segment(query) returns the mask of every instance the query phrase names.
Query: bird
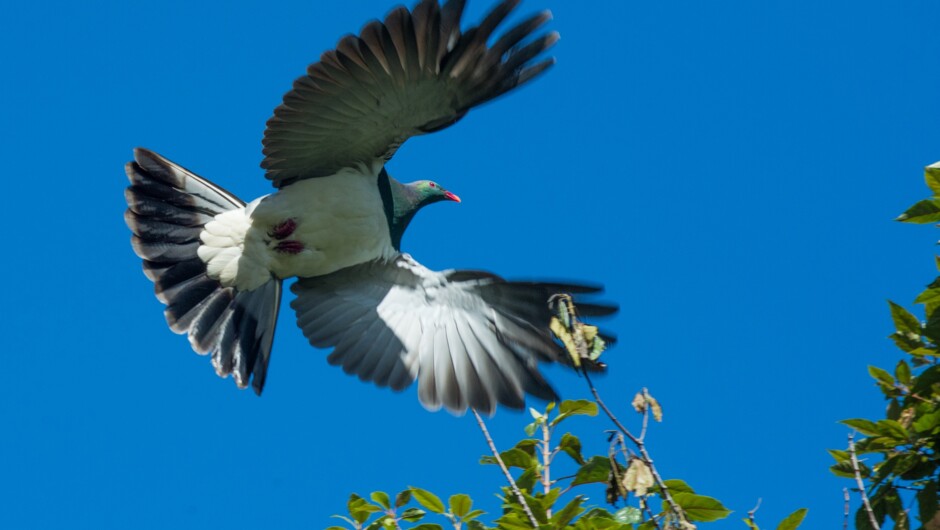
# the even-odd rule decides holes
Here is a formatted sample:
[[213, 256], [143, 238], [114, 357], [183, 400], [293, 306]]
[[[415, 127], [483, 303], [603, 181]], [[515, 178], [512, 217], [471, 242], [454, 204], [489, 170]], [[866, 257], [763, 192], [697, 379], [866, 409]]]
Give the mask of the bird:
[[411, 9], [397, 6], [381, 20], [368, 21], [358, 34], [347, 34], [295, 81], [265, 126], [261, 165], [276, 191], [247, 203], [221, 187], [150, 150], [138, 147], [125, 167], [127, 177], [125, 221], [132, 233], [130, 240], [174, 333], [186, 334], [193, 350], [209, 357], [218, 376], [232, 376], [239, 389], [250, 386], [260, 396], [265, 384], [285, 279], [297, 278], [291, 287], [297, 324], [312, 346], [330, 351], [326, 361], [368, 382], [400, 392], [417, 381], [417, 396], [424, 408], [462, 414], [471, 409], [492, 415], [499, 406], [522, 410], [527, 396], [548, 401], [560, 399], [539, 368], [545, 362], [573, 363], [550, 333], [548, 299], [559, 292], [575, 295], [582, 316], [609, 316], [618, 307], [589, 299], [603, 290], [595, 284], [509, 281], [489, 272], [472, 270], [431, 271], [401, 249], [402, 236], [420, 209], [441, 201], [460, 202], [460, 197], [431, 180], [400, 183], [384, 167], [406, 139], [447, 128], [462, 119], [469, 110], [523, 86], [555, 64], [543, 55], [558, 39], [557, 32], [538, 33], [552, 16], [544, 10], [496, 34], [520, 0], [498, 1], [479, 24], [462, 29], [465, 0], [421, 0]]

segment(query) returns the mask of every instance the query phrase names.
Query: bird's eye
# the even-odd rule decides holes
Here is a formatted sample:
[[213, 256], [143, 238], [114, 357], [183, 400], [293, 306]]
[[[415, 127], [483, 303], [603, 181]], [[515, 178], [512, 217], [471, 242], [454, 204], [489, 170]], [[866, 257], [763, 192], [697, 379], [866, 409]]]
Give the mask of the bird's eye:
[[433, 182], [432, 182], [428, 185], [432, 188], [436, 188], [436, 184]]

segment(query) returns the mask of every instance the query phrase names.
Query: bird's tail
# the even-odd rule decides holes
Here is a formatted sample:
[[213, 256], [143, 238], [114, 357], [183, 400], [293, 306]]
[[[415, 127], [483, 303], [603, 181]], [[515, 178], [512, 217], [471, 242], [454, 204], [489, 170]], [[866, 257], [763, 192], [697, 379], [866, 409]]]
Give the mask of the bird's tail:
[[257, 395], [261, 393], [266, 376], [281, 297], [281, 280], [273, 278], [256, 289], [242, 290], [225, 286], [208, 276], [206, 265], [197, 254], [202, 228], [218, 214], [245, 207], [245, 203], [227, 191], [150, 151], [138, 147], [134, 152], [135, 160], [126, 164], [126, 172], [131, 184], [126, 190], [127, 209], [124, 219], [133, 233], [131, 240], [134, 251], [143, 261], [144, 274], [154, 283], [157, 298], [166, 305], [165, 315], [171, 331], [187, 335], [193, 348], [199, 354], [211, 354], [212, 364], [220, 377], [232, 375], [239, 388], [245, 388], [250, 380]]

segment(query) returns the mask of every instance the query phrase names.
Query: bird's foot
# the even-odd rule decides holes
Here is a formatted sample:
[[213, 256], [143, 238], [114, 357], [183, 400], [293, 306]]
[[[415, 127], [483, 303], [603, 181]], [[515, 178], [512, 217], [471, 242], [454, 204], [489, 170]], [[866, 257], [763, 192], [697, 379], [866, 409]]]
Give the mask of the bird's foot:
[[295, 219], [289, 218], [273, 226], [271, 230], [268, 234], [271, 237], [278, 240], [282, 240], [291, 235], [297, 227]]
[[298, 254], [304, 250], [305, 248], [302, 242], [295, 240], [284, 240], [275, 245], [274, 250], [285, 253], [290, 254]]

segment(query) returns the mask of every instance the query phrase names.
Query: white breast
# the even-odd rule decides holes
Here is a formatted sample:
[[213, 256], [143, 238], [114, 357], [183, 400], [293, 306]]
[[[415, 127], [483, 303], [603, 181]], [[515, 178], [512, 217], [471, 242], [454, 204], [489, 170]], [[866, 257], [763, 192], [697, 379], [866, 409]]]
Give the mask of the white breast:
[[[377, 183], [378, 166], [375, 171], [347, 169], [328, 177], [305, 179], [252, 202], [245, 209], [222, 213], [204, 229], [199, 255], [208, 265], [210, 275], [228, 285], [247, 290], [257, 288], [273, 275], [279, 278], [320, 276], [350, 266], [380, 258], [389, 258], [397, 254], [391, 244], [387, 221]], [[290, 234], [278, 233], [277, 227], [290, 220], [295, 226]]]

